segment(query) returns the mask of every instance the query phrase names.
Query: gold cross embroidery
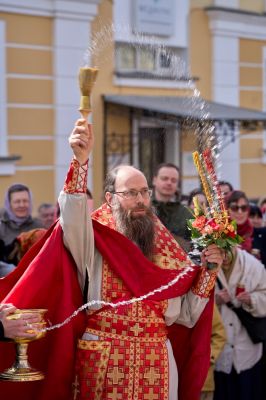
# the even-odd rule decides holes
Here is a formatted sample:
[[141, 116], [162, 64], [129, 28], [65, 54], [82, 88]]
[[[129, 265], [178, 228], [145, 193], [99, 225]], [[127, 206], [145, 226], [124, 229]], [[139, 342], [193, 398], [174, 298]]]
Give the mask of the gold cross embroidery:
[[154, 366], [155, 362], [155, 361], [159, 359], [159, 355], [155, 353], [155, 351], [156, 350], [152, 349], [150, 351], [150, 355], [149, 353], [146, 357], [149, 361], [150, 359], [150, 364]]
[[[119, 368], [118, 367], [114, 367], [112, 372], [108, 372], [107, 375], [108, 378], [111, 379], [112, 379], [112, 383], [116, 385], [119, 383], [119, 380], [124, 378], [124, 374], [123, 372], [119, 372]], [[121, 371], [121, 368], [120, 369]]]
[[158, 379], [160, 378], [160, 374], [156, 372], [156, 369], [152, 367], [153, 368], [151, 368], [147, 370], [146, 371], [144, 375], [144, 378], [148, 380], [149, 385], [154, 385], [157, 380]]
[[120, 355], [118, 349], [114, 349], [114, 355], [113, 353], [110, 357], [113, 361], [114, 359], [114, 364], [117, 365], [118, 365], [120, 359], [121, 360], [123, 359], [123, 355], [121, 353]]
[[136, 323], [131, 329], [130, 327], [130, 331], [133, 331], [135, 336], [139, 336], [137, 335], [141, 332], [143, 332], [143, 327], [142, 329], [139, 325], [139, 323]]
[[151, 388], [149, 388], [149, 393], [144, 394], [144, 399], [147, 400], [155, 400], [159, 399], [158, 394], [153, 392], [153, 389]]
[[122, 394], [117, 392], [117, 388], [113, 388], [113, 392], [112, 393], [108, 393], [108, 398], [112, 399], [113, 400], [123, 399], [122, 398]]

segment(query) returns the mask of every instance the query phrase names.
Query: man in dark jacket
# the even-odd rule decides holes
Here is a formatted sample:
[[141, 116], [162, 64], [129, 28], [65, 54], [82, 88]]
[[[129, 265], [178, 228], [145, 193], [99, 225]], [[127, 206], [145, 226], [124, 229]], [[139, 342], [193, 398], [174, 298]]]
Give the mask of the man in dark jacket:
[[181, 203], [178, 198], [178, 192], [180, 176], [179, 168], [175, 165], [171, 163], [163, 163], [158, 166], [153, 179], [154, 195], [152, 202], [158, 217], [167, 228], [174, 236], [180, 245], [187, 251], [190, 249], [190, 233], [187, 227], [187, 220], [192, 218], [192, 213], [183, 205]]

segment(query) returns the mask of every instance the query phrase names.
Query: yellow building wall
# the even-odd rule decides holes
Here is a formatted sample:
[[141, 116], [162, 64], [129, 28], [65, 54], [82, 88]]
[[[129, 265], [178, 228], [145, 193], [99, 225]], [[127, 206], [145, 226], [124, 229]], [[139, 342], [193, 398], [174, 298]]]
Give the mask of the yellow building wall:
[[[29, 186], [33, 193], [35, 206], [42, 202], [55, 202], [54, 185], [54, 173], [52, 169], [54, 164], [54, 140], [53, 136], [54, 126], [53, 99], [53, 83], [52, 79], [53, 69], [53, 19], [49, 18], [1, 12], [0, 19], [6, 21], [6, 64], [7, 74], [13, 74], [7, 81], [7, 103], [11, 103], [7, 110], [8, 150], [9, 155], [19, 155], [23, 157], [15, 164], [20, 168], [25, 168], [25, 171], [19, 170], [12, 176], [0, 176], [0, 207], [3, 203], [4, 193], [10, 184], [22, 182]], [[12, 136], [32, 136], [32, 140], [16, 140]], [[33, 140], [40, 135], [50, 136], [51, 140]], [[37, 108], [43, 104], [48, 108]], [[40, 169], [41, 165], [45, 166], [45, 170]], [[38, 49], [33, 46], [40, 46]], [[12, 47], [8, 47], [11, 42]], [[33, 108], [28, 107], [32, 104]]]
[[52, 46], [53, 42], [53, 22], [51, 18], [47, 17], [41, 17], [19, 14], [4, 13], [0, 13], [0, 18], [6, 22], [7, 31], [6, 32], [6, 38], [7, 42], [10, 42], [20, 44], [36, 45], [47, 46]]
[[266, 170], [265, 165], [260, 163], [250, 164], [245, 164], [241, 163], [241, 189], [246, 193], [248, 197], [253, 198], [258, 198], [266, 194], [266, 186], [264, 177], [265, 177]]
[[54, 129], [54, 109], [38, 109], [16, 108], [8, 108], [8, 130], [10, 135], [25, 135], [29, 136], [51, 135]]
[[190, 151], [192, 152], [197, 150], [197, 139], [195, 133], [192, 131], [187, 132], [187, 130], [185, 134], [183, 131], [181, 138], [182, 151]]
[[262, 139], [256, 139], [258, 138], [253, 139], [249, 138], [250, 139], [241, 138], [240, 143], [240, 153], [241, 159], [255, 159], [262, 158], [262, 151], [263, 143]]
[[30, 104], [34, 103], [45, 104], [51, 104], [53, 100], [53, 82], [50, 80], [37, 80], [27, 79], [9, 78], [7, 84], [7, 96], [8, 102], [17, 103], [26, 103]]
[[53, 165], [54, 160], [53, 147], [53, 142], [46, 140], [29, 140], [25, 141], [17, 140], [10, 140], [10, 150], [11, 154], [21, 154], [22, 159], [17, 162], [17, 165], [22, 166], [43, 166], [41, 165], [49, 166]]
[[7, 56], [7, 68], [10, 73], [16, 73], [38, 75], [52, 75], [53, 71], [52, 58], [52, 54], [50, 50], [40, 50], [34, 49], [34, 50], [23, 48], [25, 49], [17, 48], [8, 48], [6, 58]]
[[201, 9], [193, 9], [190, 11], [189, 40], [190, 64], [192, 76], [200, 79], [196, 83], [196, 85], [201, 94], [201, 96], [207, 100], [212, 100], [212, 84], [211, 80], [212, 72], [212, 57], [211, 36], [208, 25], [208, 17], [205, 11]]
[[122, 144], [119, 140], [115, 142], [112, 141], [113, 144], [109, 150], [107, 154], [121, 154], [122, 152], [126, 153], [130, 153], [130, 114], [128, 108], [124, 107], [120, 107], [113, 105], [108, 105], [108, 111], [107, 116], [108, 114], [107, 125], [107, 140], [111, 138], [113, 133], [119, 134], [123, 139], [123, 144], [124, 148], [122, 149]]
[[239, 8], [242, 10], [246, 10], [248, 11], [261, 13], [265, 12], [265, 4], [264, 0], [239, 0]]
[[261, 87], [263, 83], [263, 77], [262, 68], [260, 67], [250, 68], [252, 67], [240, 67], [240, 76], [239, 78], [240, 82], [240, 86], [257, 86]]
[[130, 127], [130, 115], [129, 110], [127, 107], [123, 107], [115, 105], [109, 104], [108, 107], [108, 113], [110, 117], [108, 121], [107, 133], [111, 133], [115, 131], [116, 132], [120, 134], [124, 134], [125, 131], [129, 133]]
[[214, 1], [215, 0], [190, 0], [190, 7], [193, 8], [203, 8], [208, 6], [212, 6]]
[[266, 42], [264, 41], [240, 38], [239, 41], [239, 60], [241, 64], [241, 62], [258, 63], [262, 63], [262, 47], [266, 45]]
[[240, 90], [239, 103], [241, 108], [242, 107], [257, 110], [262, 110], [263, 102], [263, 95], [261, 91], [249, 90]]

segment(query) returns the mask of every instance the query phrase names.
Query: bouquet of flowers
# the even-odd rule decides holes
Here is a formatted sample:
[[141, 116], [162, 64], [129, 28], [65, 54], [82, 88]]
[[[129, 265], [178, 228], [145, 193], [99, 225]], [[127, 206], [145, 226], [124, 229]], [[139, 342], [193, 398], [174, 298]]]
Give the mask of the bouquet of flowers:
[[[191, 236], [195, 251], [206, 247], [212, 244], [216, 244], [219, 248], [223, 249], [227, 252], [232, 253], [232, 247], [242, 242], [242, 238], [237, 233], [235, 221], [230, 220], [225, 206], [223, 196], [220, 189], [213, 164], [213, 157], [210, 149], [205, 149], [202, 154], [195, 152], [193, 154], [193, 159], [201, 180], [203, 189], [208, 202], [208, 207], [201, 208], [196, 198], [193, 199], [194, 203], [194, 218], [189, 220], [188, 221], [188, 227], [191, 232]], [[215, 265], [208, 265], [209, 268], [213, 268]]]
[[224, 213], [213, 215], [211, 213], [208, 209], [204, 209], [200, 207], [196, 199], [195, 198], [194, 205], [194, 218], [189, 220], [188, 221], [188, 226], [191, 232], [191, 236], [193, 243], [199, 247], [206, 247], [211, 244], [215, 243], [219, 247], [227, 251], [231, 251], [231, 247], [241, 243], [242, 239], [236, 232], [236, 221], [230, 221], [226, 213]]

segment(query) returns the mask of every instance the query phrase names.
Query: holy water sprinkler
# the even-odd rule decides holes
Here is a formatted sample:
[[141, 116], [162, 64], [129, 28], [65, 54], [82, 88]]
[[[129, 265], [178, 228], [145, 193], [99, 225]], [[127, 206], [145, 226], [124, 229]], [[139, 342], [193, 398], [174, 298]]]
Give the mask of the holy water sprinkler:
[[96, 79], [98, 73], [98, 69], [96, 68], [86, 67], [82, 67], [79, 71], [79, 83], [81, 95], [80, 100], [80, 106], [79, 110], [81, 114], [84, 119], [87, 119], [89, 114], [91, 113], [92, 109], [90, 95], [91, 97], [91, 92]]

